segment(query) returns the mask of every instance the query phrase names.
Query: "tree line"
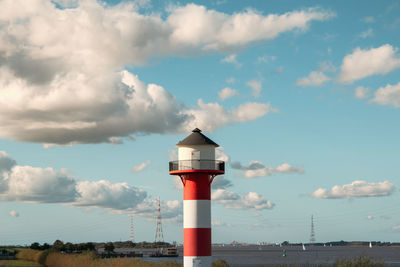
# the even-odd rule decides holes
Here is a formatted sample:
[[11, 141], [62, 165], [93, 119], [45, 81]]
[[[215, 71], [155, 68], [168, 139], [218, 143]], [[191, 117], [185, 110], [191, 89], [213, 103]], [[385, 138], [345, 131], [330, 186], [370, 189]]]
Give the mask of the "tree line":
[[75, 252], [90, 251], [94, 251], [99, 248], [103, 248], [107, 252], [113, 252], [115, 248], [148, 248], [169, 247], [173, 246], [167, 242], [140, 242], [136, 243], [129, 241], [106, 242], [102, 242], [94, 243], [96, 242], [76, 243], [76, 244], [69, 242], [64, 243], [64, 242], [60, 240], [56, 240], [52, 245], [45, 243], [41, 244], [37, 242], [32, 243], [29, 247], [35, 250], [46, 250], [50, 249], [62, 252]]

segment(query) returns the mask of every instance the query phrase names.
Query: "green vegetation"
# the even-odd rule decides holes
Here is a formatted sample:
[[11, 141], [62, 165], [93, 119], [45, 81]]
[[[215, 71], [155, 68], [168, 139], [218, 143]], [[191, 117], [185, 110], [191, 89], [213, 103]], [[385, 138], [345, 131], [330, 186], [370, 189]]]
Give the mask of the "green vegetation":
[[48, 267], [72, 267], [70, 266], [79, 267], [181, 267], [182, 265], [175, 262], [169, 262], [157, 264], [158, 263], [152, 263], [141, 261], [137, 259], [124, 258], [114, 259], [112, 261], [104, 259], [99, 258], [96, 254], [92, 253], [76, 254], [63, 254], [58, 252], [52, 251], [38, 251], [27, 249], [17, 254], [17, 258], [36, 262]]
[[64, 242], [59, 240], [57, 240], [51, 245], [45, 243], [41, 245], [37, 242], [35, 242], [30, 245], [30, 249], [37, 250], [45, 250], [52, 249], [58, 251], [71, 251], [69, 252], [76, 251], [85, 251], [89, 250], [91, 251], [95, 250], [95, 245], [91, 242], [75, 244], [68, 242], [64, 244]]
[[212, 264], [212, 267], [229, 267], [228, 263], [224, 260], [216, 260], [218, 261], [214, 261]]
[[112, 242], [108, 242], [107, 244], [106, 242], [104, 249], [107, 253], [111, 253], [114, 252], [115, 247]]
[[360, 256], [359, 258], [351, 259], [341, 259], [337, 260], [334, 264], [334, 267], [384, 267], [385, 265], [383, 262], [379, 261], [374, 261], [373, 258], [365, 256]]
[[47, 243], [41, 244], [37, 242], [32, 243], [29, 248], [36, 250], [46, 250], [51, 249], [59, 251], [71, 252], [88, 251], [93, 251], [97, 248], [105, 248], [106, 246], [110, 247], [111, 243], [115, 248], [150, 248], [169, 247], [173, 247], [173, 245], [169, 243], [165, 242], [144, 242], [134, 243], [130, 241], [105, 242], [97, 243], [91, 242], [74, 244], [69, 242], [65, 243], [61, 240], [57, 240], [51, 245]]
[[[317, 246], [364, 246], [368, 246], [370, 242], [371, 241], [346, 241], [340, 240], [342, 241], [332, 241], [324, 243], [304, 243], [304, 244], [305, 245], [310, 246], [308, 245]], [[400, 242], [392, 242], [394, 243], [388, 242], [372, 241], [372, 246], [400, 246]], [[303, 243], [290, 243], [289, 241], [285, 241], [280, 244], [283, 246], [301, 246]]]

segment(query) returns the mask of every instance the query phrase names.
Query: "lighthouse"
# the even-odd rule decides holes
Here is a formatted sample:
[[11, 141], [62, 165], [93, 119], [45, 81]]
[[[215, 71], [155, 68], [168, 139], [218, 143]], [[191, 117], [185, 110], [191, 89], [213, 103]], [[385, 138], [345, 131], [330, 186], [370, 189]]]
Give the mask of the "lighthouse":
[[219, 145], [201, 133], [201, 129], [195, 128], [191, 134], [177, 144], [178, 150], [178, 160], [169, 162], [169, 174], [180, 176], [183, 186], [183, 207], [184, 247], [184, 267], [201, 266], [211, 267], [211, 257], [212, 253], [211, 246], [211, 184], [213, 180], [217, 175], [224, 174], [225, 166], [224, 161], [215, 160], [215, 150]]

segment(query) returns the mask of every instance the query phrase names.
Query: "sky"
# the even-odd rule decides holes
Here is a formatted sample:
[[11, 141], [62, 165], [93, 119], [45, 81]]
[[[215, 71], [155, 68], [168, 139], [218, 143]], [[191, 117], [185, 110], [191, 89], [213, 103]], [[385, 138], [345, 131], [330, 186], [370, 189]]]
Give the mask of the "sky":
[[177, 158], [176, 144], [197, 127], [218, 144], [217, 158], [226, 161], [226, 174], [216, 178], [212, 186], [212, 239], [214, 243], [247, 242], [309, 242], [313, 214], [316, 242], [351, 240], [400, 242], [400, 178], [399, 174], [400, 128], [400, 3], [396, 1], [237, 1], [212, 0], [199, 2], [142, 0], [135, 1], [55, 0], [0, 0], [0, 73], [0, 245], [10, 244], [53, 243], [57, 238], [66, 242], [111, 241], [130, 240], [130, 216], [134, 217], [134, 241], [154, 241], [158, 202], [160, 197], [165, 241], [182, 243], [182, 190], [180, 181], [168, 174], [168, 162]]

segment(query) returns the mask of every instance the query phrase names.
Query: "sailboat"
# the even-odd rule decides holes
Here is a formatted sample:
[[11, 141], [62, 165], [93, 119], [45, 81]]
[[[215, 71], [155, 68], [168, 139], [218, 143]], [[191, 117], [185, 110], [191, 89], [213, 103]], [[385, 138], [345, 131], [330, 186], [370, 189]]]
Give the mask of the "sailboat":
[[306, 249], [305, 245], [303, 243], [302, 246], [303, 251], [307, 250]]
[[369, 246], [369, 248], [372, 248], [372, 243], [370, 241]]

